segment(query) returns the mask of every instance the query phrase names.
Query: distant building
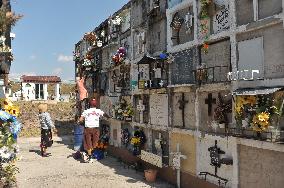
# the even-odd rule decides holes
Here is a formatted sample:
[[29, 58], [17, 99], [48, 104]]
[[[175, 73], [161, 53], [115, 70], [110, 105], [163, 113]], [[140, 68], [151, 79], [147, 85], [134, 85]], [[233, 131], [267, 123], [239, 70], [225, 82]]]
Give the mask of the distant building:
[[[60, 85], [61, 81], [60, 77], [54, 76], [25, 76], [25, 75], [21, 77], [21, 89], [13, 94], [12, 96], [12, 100], [16, 101], [22, 99], [26, 101], [37, 100], [54, 100], [59, 101], [60, 99]], [[56, 84], [55, 87], [55, 93], [53, 94], [49, 94], [47, 88], [48, 84]]]

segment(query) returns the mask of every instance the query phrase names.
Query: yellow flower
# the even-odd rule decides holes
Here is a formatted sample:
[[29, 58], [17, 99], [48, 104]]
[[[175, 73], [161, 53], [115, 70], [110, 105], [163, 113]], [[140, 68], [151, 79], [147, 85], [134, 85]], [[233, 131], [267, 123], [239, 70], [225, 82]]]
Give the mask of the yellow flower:
[[261, 112], [258, 116], [259, 121], [260, 121], [264, 122], [265, 120], [265, 122], [269, 120], [270, 116], [269, 118], [269, 113], [265, 112]]

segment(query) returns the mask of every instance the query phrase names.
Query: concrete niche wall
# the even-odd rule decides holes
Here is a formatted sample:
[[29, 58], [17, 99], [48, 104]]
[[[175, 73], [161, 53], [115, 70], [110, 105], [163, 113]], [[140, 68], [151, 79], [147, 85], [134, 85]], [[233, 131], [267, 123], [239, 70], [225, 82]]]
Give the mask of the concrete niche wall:
[[267, 17], [272, 16], [276, 14], [280, 14], [282, 10], [282, 0], [258, 0], [259, 14], [259, 19], [262, 19]]
[[149, 31], [152, 31], [148, 33], [148, 39], [147, 37], [149, 48], [150, 46], [150, 53], [153, 54], [156, 52], [160, 52], [166, 50], [166, 20], [164, 19], [150, 26]]
[[196, 143], [195, 139], [193, 135], [184, 134], [176, 133], [171, 133], [170, 136], [170, 152], [176, 152], [176, 145], [179, 143], [181, 153], [187, 156], [187, 159], [183, 160], [181, 160], [181, 171], [191, 174], [196, 174]]
[[[208, 132], [212, 132], [214, 133], [219, 131], [219, 129], [218, 127], [215, 131], [214, 127], [212, 127], [212, 121], [214, 121], [214, 111], [216, 108], [219, 101], [218, 97], [218, 93], [220, 93], [222, 97], [223, 101], [231, 101], [231, 96], [229, 91], [223, 91], [215, 92], [217, 91], [213, 92], [202, 92], [198, 93], [199, 97], [199, 130]], [[228, 113], [227, 116], [229, 123], [232, 121], [231, 113]], [[211, 109], [211, 113], [209, 115], [209, 111], [210, 107]], [[212, 101], [210, 102], [210, 94], [211, 96]], [[210, 104], [208, 106], [208, 102], [209, 103], [211, 103], [211, 108], [210, 106]]]
[[236, 40], [240, 41], [247, 40], [259, 37], [263, 37], [264, 60], [264, 78], [268, 79], [275, 78], [283, 78], [284, 76], [284, 61], [283, 63], [284, 55], [284, 40], [280, 40], [284, 38], [284, 32], [283, 25], [281, 24], [277, 24], [270, 27], [267, 27], [263, 29], [238, 35]]
[[[195, 128], [195, 120], [196, 122], [195, 115], [195, 93], [193, 92], [189, 92], [191, 93], [184, 93], [184, 97], [185, 101], [189, 101], [185, 104], [184, 111], [184, 120], [185, 128], [188, 129], [194, 130]], [[182, 117], [182, 111], [183, 110], [179, 109], [180, 105], [179, 101], [182, 99], [182, 93], [174, 93], [172, 97], [172, 126], [177, 127], [181, 127], [183, 126]]]
[[236, 0], [236, 13], [237, 19], [236, 17], [237, 23], [237, 25], [242, 25], [247, 24], [251, 22], [253, 22], [254, 18], [253, 4], [253, 0]]
[[[226, 187], [237, 187], [238, 183], [238, 177], [237, 154], [237, 145], [236, 138], [231, 137], [225, 138], [220, 137], [218, 136], [206, 135], [202, 138], [198, 138], [197, 141], [197, 147], [198, 149], [196, 155], [197, 153], [197, 174], [198, 176], [200, 172], [208, 172], [212, 174], [215, 174], [215, 167], [210, 165], [211, 161], [210, 154], [208, 150], [208, 148], [213, 147], [215, 144], [215, 140], [217, 140], [217, 147], [221, 149], [221, 150], [225, 152], [225, 154], [220, 155], [220, 158], [228, 158], [233, 159], [233, 165], [228, 165], [222, 164], [220, 168], [218, 168], [217, 173], [218, 176], [224, 178], [228, 180]], [[207, 181], [218, 185], [218, 179], [210, 176], [207, 176]]]
[[270, 150], [258, 149], [258, 148], [241, 145], [239, 145], [239, 185], [240, 188], [256, 187], [259, 188], [279, 188], [283, 187], [284, 183], [284, 177], [283, 179], [284, 171], [284, 161], [283, 163], [284, 156], [284, 152], [279, 152]]

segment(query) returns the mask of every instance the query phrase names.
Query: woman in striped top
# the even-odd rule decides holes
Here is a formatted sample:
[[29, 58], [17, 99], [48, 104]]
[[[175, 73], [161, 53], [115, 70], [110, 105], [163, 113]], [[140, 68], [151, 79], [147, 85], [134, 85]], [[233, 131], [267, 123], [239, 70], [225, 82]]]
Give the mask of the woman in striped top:
[[54, 128], [54, 125], [51, 119], [50, 115], [47, 111], [47, 104], [41, 104], [38, 106], [39, 112], [39, 118], [41, 129], [41, 143], [40, 145], [41, 149], [41, 153], [42, 157], [47, 157], [47, 152], [46, 154], [47, 147], [51, 147], [52, 143], [53, 145], [52, 134], [52, 130], [50, 129]]

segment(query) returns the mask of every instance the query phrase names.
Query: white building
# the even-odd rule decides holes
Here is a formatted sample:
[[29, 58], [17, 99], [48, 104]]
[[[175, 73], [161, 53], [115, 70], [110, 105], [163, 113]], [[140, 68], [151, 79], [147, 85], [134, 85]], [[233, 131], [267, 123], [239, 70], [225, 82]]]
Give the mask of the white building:
[[[21, 77], [21, 88], [18, 92], [13, 93], [12, 100], [16, 101], [17, 100], [21, 100], [21, 98], [26, 101], [37, 100], [54, 100], [59, 101], [60, 97], [60, 85], [61, 81], [60, 77], [54, 76], [25, 76], [25, 75]], [[48, 85], [49, 84], [55, 84], [55, 93], [53, 94], [49, 94], [47, 89]]]

